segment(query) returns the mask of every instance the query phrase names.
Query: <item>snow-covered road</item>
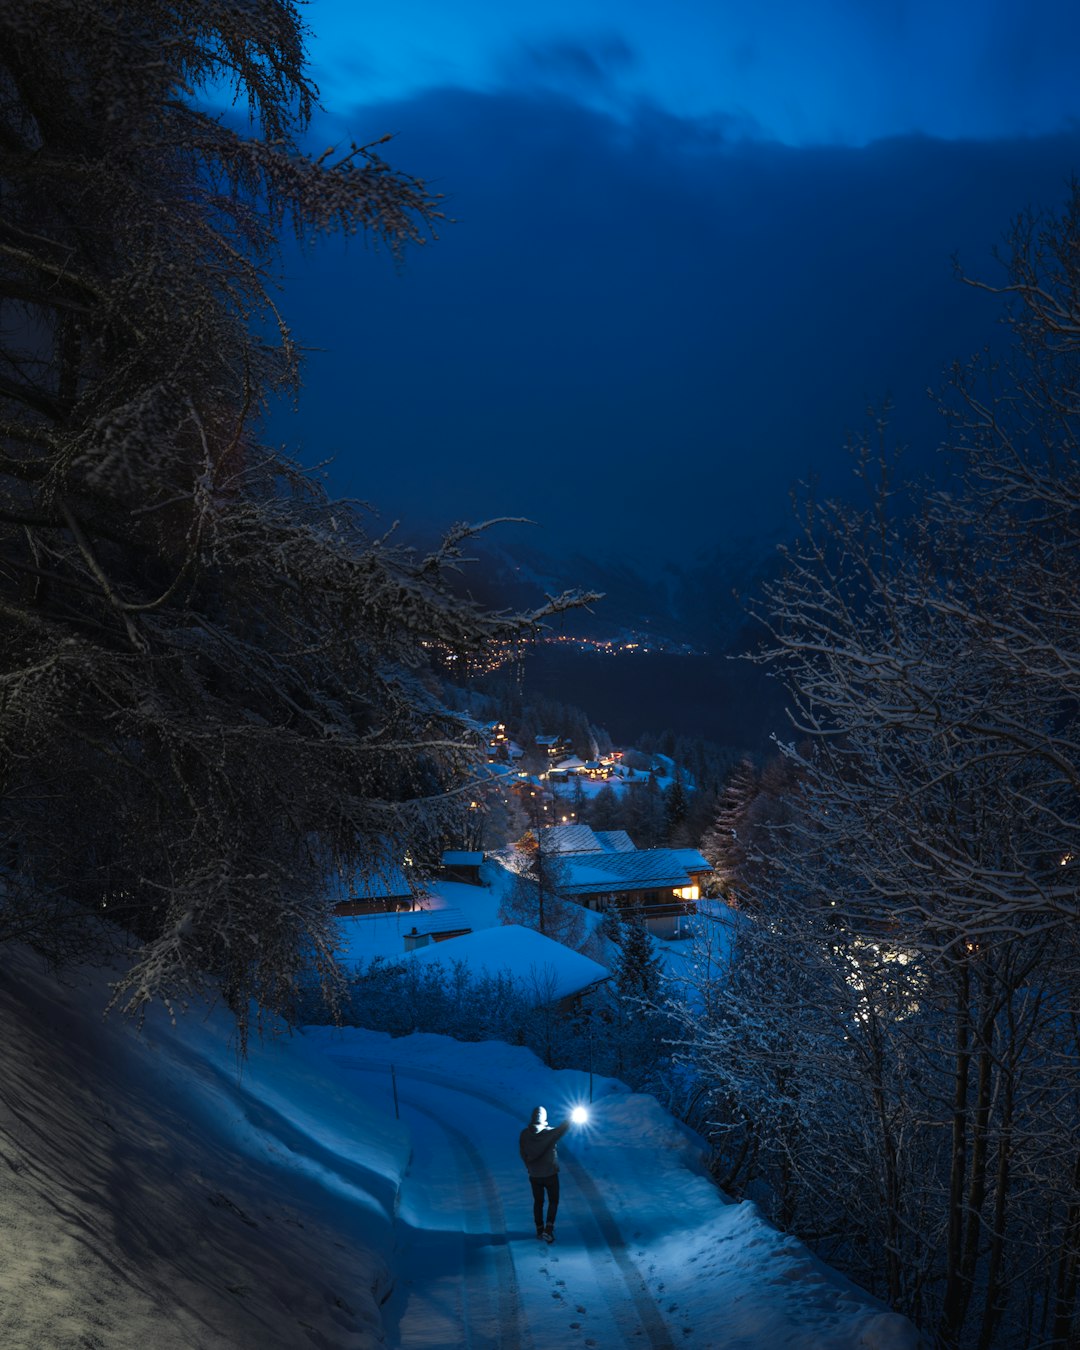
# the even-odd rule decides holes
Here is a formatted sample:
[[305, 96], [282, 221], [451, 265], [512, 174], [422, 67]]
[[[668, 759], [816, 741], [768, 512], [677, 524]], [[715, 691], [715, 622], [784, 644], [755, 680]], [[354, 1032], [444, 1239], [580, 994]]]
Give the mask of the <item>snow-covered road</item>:
[[412, 1093], [400, 1092], [403, 1115], [413, 1137], [410, 1163], [400, 1194], [395, 1258], [396, 1281], [394, 1294], [384, 1309], [384, 1323], [392, 1344], [429, 1348], [459, 1344], [472, 1350], [501, 1345], [513, 1350], [524, 1344], [516, 1279], [501, 1197], [483, 1159], [466, 1134], [449, 1124], [461, 1101], [440, 1102], [441, 1091], [434, 1090], [424, 1106]]
[[[272, 1028], [241, 1065], [226, 1010], [149, 1019], [141, 1035], [119, 1018], [101, 1022], [109, 972], [86, 969], [61, 982], [27, 952], [9, 947], [0, 966], [0, 1230], [0, 1345], [11, 1350], [70, 1347], [135, 1350], [377, 1350], [381, 1346], [525, 1350], [678, 1346], [687, 1350], [916, 1350], [915, 1330], [767, 1223], [752, 1204], [727, 1204], [703, 1171], [703, 1143], [644, 1095], [597, 1077], [592, 1120], [560, 1145], [563, 1186], [555, 1246], [538, 1244], [516, 1139], [533, 1106], [542, 1102], [556, 1121], [589, 1092], [588, 1074], [548, 1068], [521, 1046], [315, 1027], [293, 1036]], [[401, 1119], [395, 1120], [390, 1067], [395, 1068]]]
[[590, 1123], [560, 1142], [562, 1192], [554, 1247], [536, 1241], [528, 1179], [518, 1155], [518, 1136], [534, 1105], [543, 1104], [556, 1122], [589, 1095], [588, 1074], [547, 1069], [527, 1050], [498, 1043], [459, 1043], [431, 1034], [394, 1039], [377, 1033], [307, 1028], [308, 1065], [324, 1061], [326, 1076], [363, 1103], [365, 1112], [393, 1114], [392, 1068], [409, 1152], [401, 1171], [392, 1266], [394, 1291], [382, 1312], [389, 1343], [403, 1347], [521, 1347], [525, 1350], [637, 1347], [650, 1350], [915, 1350], [915, 1329], [818, 1261], [795, 1239], [769, 1226], [753, 1204], [729, 1204], [704, 1173], [703, 1142], [647, 1098], [612, 1080], [597, 1078]]
[[[401, 1118], [411, 1131], [412, 1154], [400, 1195], [395, 1292], [383, 1311], [392, 1345], [429, 1348], [463, 1345], [473, 1350], [540, 1350], [551, 1345], [631, 1346], [670, 1350], [676, 1343], [630, 1254], [598, 1187], [579, 1157], [588, 1142], [568, 1139], [561, 1144], [561, 1198], [555, 1247], [536, 1242], [532, 1221], [530, 1189], [517, 1153], [517, 1134], [524, 1124], [488, 1093], [459, 1086], [432, 1072], [407, 1068], [396, 1073]], [[339, 1070], [367, 1081], [371, 1093], [388, 1092], [389, 1065], [335, 1055]]]

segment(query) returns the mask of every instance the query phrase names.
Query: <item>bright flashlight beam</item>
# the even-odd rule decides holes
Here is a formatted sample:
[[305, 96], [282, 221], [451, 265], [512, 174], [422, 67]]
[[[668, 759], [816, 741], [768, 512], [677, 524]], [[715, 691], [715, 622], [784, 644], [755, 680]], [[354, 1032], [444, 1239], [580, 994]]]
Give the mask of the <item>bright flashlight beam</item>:
[[588, 1119], [588, 1112], [582, 1105], [574, 1108], [571, 1114], [571, 1120], [577, 1124], [584, 1124]]

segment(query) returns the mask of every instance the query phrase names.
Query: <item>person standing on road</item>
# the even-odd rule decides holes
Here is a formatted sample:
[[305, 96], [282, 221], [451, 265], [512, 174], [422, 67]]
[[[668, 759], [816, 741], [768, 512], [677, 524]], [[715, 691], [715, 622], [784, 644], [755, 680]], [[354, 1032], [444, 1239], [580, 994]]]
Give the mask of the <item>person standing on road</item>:
[[[554, 1225], [559, 1203], [559, 1188], [557, 1144], [570, 1128], [570, 1119], [555, 1128], [548, 1124], [546, 1108], [538, 1106], [533, 1110], [530, 1122], [520, 1133], [519, 1150], [530, 1179], [533, 1198], [533, 1210], [537, 1236], [549, 1243], [554, 1242]], [[543, 1211], [545, 1194], [547, 1198], [547, 1218], [545, 1224]]]

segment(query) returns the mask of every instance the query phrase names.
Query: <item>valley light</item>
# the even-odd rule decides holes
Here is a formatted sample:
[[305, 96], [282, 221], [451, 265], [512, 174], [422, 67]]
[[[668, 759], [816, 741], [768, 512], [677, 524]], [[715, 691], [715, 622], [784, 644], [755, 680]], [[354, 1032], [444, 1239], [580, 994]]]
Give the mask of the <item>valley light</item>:
[[588, 1112], [584, 1106], [577, 1106], [572, 1110], [571, 1117], [572, 1122], [576, 1124], [584, 1124], [588, 1119]]

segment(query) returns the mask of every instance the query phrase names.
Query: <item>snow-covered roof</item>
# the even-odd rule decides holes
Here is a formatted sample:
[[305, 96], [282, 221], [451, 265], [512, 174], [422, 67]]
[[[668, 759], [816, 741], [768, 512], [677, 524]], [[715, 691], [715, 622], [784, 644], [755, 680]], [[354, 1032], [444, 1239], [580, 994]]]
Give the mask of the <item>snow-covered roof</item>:
[[594, 831], [587, 824], [549, 826], [540, 832], [540, 843], [544, 852], [570, 853], [601, 852], [603, 848]]
[[336, 876], [329, 881], [330, 898], [335, 903], [358, 899], [385, 899], [410, 897], [413, 891], [403, 867], [395, 861], [387, 859], [369, 862], [363, 874], [344, 879]]
[[698, 850], [685, 848], [671, 850], [680, 860], [689, 872], [694, 873], [713, 870], [711, 865]]
[[543, 851], [564, 854], [586, 854], [606, 852], [626, 852], [637, 851], [636, 847], [625, 830], [595, 831], [587, 824], [550, 826], [541, 831], [540, 840]]
[[635, 851], [636, 847], [625, 830], [613, 830], [609, 831], [595, 831], [595, 836], [605, 851], [624, 852]]
[[527, 996], [534, 997], [537, 1006], [573, 996], [609, 977], [608, 968], [531, 929], [518, 925], [501, 925], [414, 950], [407, 959], [428, 964], [441, 964], [449, 968], [460, 960], [472, 975], [508, 973]]
[[568, 894], [578, 895], [642, 889], [681, 888], [691, 884], [690, 870], [681, 854], [694, 855], [702, 864], [693, 871], [711, 871], [707, 862], [692, 850], [655, 849], [630, 851], [595, 852], [565, 857], [561, 860], [564, 869], [562, 886]]
[[445, 850], [442, 855], [441, 861], [444, 866], [480, 866], [483, 862], [484, 856], [482, 851]]
[[395, 960], [405, 956], [405, 937], [415, 929], [417, 933], [430, 935], [466, 932], [473, 927], [468, 918], [457, 908], [445, 907], [431, 910], [411, 910], [383, 914], [340, 917], [336, 919], [337, 930], [341, 939], [340, 959], [345, 966], [360, 968], [378, 956]]
[[507, 763], [494, 762], [490, 762], [479, 767], [482, 774], [492, 778], [515, 775], [516, 771]]

